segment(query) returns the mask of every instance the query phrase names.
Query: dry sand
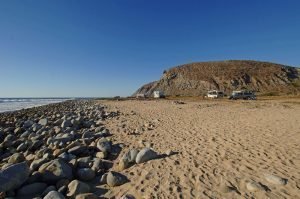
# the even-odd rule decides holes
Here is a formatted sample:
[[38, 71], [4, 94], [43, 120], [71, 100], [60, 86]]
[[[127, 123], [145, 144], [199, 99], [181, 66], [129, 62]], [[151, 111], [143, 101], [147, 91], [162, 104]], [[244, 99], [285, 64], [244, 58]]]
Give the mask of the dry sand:
[[[113, 134], [112, 139], [117, 143], [123, 143], [125, 146], [116, 162], [128, 148], [139, 148], [143, 146], [153, 144], [152, 148], [161, 154], [165, 153], [169, 150], [176, 152], [174, 155], [149, 161], [143, 164], [135, 165], [121, 172], [129, 178], [130, 182], [118, 187], [113, 188], [111, 192], [106, 193], [107, 197], [127, 193], [133, 194], [137, 198], [278, 198], [300, 198], [300, 100], [296, 99], [292, 101], [282, 100], [250, 101], [220, 101], [216, 100], [206, 101], [186, 101], [186, 104], [174, 104], [169, 100], [147, 101], [101, 101], [111, 110], [118, 110], [122, 113], [119, 118], [106, 121], [107, 126]], [[275, 175], [288, 180], [286, 185], [278, 185], [270, 182], [265, 178], [269, 174]], [[251, 187], [249, 182], [255, 182], [259, 185], [250, 192]]]

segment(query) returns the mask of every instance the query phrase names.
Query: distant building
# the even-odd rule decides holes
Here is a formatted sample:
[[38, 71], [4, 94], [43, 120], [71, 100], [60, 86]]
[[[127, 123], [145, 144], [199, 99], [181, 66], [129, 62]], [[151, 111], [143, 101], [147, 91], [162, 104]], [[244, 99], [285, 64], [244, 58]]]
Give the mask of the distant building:
[[165, 97], [163, 92], [161, 91], [154, 91], [153, 94], [154, 98], [164, 98]]

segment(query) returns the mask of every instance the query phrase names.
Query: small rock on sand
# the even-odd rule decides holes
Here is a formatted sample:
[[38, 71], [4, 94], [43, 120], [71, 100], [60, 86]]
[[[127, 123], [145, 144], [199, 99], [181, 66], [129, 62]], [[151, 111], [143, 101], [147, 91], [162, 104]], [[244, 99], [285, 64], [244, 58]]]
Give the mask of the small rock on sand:
[[275, 175], [267, 174], [265, 174], [265, 179], [270, 183], [278, 185], [286, 185], [288, 180]]
[[143, 149], [137, 154], [136, 159], [136, 163], [139, 163], [137, 164], [145, 162], [149, 160], [157, 158], [157, 153], [151, 149], [149, 148], [145, 148]]
[[119, 186], [127, 182], [128, 181], [127, 177], [119, 173], [111, 171], [111, 172], [108, 173], [107, 178], [107, 184], [111, 187]]

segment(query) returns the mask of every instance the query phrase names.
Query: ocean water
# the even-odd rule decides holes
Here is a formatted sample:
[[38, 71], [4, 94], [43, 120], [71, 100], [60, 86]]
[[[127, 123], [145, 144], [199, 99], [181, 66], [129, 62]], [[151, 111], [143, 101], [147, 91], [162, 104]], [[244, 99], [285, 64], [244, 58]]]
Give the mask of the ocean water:
[[45, 105], [49, 104], [54, 103], [62, 102], [71, 99], [69, 98], [0, 98], [0, 113], [3, 112], [13, 111], [23, 109], [28, 108]]

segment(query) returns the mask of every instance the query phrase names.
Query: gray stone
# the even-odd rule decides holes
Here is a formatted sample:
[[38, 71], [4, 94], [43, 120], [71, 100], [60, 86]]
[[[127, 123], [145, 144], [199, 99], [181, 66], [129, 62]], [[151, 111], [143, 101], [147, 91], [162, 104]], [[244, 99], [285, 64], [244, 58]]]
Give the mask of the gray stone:
[[28, 147], [28, 144], [26, 143], [21, 143], [17, 148], [18, 153], [19, 152], [26, 151]]
[[65, 199], [65, 197], [60, 193], [56, 191], [51, 191], [42, 199]]
[[90, 192], [90, 188], [88, 184], [85, 183], [78, 180], [73, 180], [68, 186], [68, 192], [67, 196], [70, 197], [75, 197], [77, 195]]
[[87, 168], [91, 166], [89, 166], [91, 162], [92, 161], [90, 156], [86, 157], [84, 157], [77, 159], [77, 167], [80, 168]]
[[127, 181], [128, 183], [128, 181], [127, 177], [119, 173], [111, 171], [111, 172], [108, 173], [107, 177], [106, 181], [107, 179], [107, 184], [111, 187], [119, 186], [126, 183]]
[[65, 128], [73, 126], [72, 125], [72, 124], [70, 120], [64, 120], [61, 125], [61, 128]]
[[38, 123], [39, 124], [43, 126], [46, 126], [48, 123], [48, 119], [46, 118], [42, 118], [44, 119], [40, 119]]
[[19, 190], [18, 188], [17, 195], [18, 197], [23, 196], [37, 196], [43, 193], [43, 191], [47, 188], [47, 184], [45, 183], [35, 183], [27, 185], [26, 185], [22, 187]]
[[9, 158], [8, 163], [10, 163], [14, 164], [19, 163], [25, 161], [25, 158], [23, 154], [19, 153], [16, 153], [14, 154]]
[[100, 158], [94, 158], [94, 162], [92, 168], [95, 172], [96, 172], [102, 168], [102, 162]]
[[46, 196], [49, 192], [54, 191], [56, 191], [56, 187], [52, 185], [53, 186], [48, 186], [43, 192], [41, 195], [42, 196]]
[[120, 160], [119, 164], [119, 168], [121, 171], [128, 168], [133, 164], [135, 163], [136, 157], [139, 151], [137, 149], [133, 149], [124, 154]]
[[256, 182], [252, 181], [250, 183], [249, 181], [246, 185], [246, 188], [250, 191], [254, 192], [257, 191], [265, 190], [263, 186], [260, 184]]
[[102, 175], [100, 180], [100, 184], [103, 185], [103, 184], [107, 184], [107, 177], [108, 173], [106, 173]]
[[34, 123], [33, 121], [29, 120], [28, 120], [24, 122], [23, 126], [24, 128], [28, 128], [32, 126]]
[[286, 185], [288, 180], [275, 175], [267, 174], [264, 175], [266, 180], [270, 183], [278, 185]]
[[145, 148], [143, 149], [137, 154], [136, 159], [136, 163], [139, 163], [137, 164], [141, 163], [157, 158], [157, 153], [151, 149], [149, 148]]
[[21, 134], [23, 131], [21, 127], [19, 127], [15, 129], [14, 132], [16, 134]]
[[82, 146], [82, 145], [80, 146], [76, 146], [68, 150], [68, 152], [74, 155], [79, 156], [87, 155], [88, 153], [88, 147], [86, 146]]
[[95, 177], [95, 171], [89, 168], [80, 168], [82, 169], [78, 169], [77, 174], [78, 179], [84, 181], [90, 181], [94, 179]]
[[0, 171], [0, 192], [4, 192], [16, 189], [19, 187], [28, 179], [30, 172], [29, 168], [26, 162], [22, 162], [22, 163], [15, 164], [7, 168], [2, 171]]
[[111, 142], [104, 138], [100, 139], [97, 143], [97, 147], [100, 151], [110, 153], [111, 151], [112, 145], [111, 147]]
[[43, 158], [41, 159], [40, 159], [32, 161], [31, 165], [30, 166], [31, 171], [33, 171], [37, 170], [40, 166], [48, 161], [48, 158]]
[[72, 172], [72, 168], [62, 160], [60, 159], [56, 159], [54, 160], [53, 160], [40, 166], [39, 171], [42, 174], [42, 178], [44, 182], [49, 183], [54, 183], [61, 179], [67, 179], [71, 180], [73, 177]]

